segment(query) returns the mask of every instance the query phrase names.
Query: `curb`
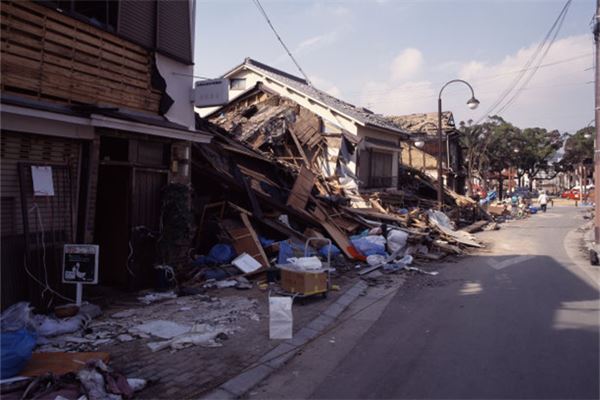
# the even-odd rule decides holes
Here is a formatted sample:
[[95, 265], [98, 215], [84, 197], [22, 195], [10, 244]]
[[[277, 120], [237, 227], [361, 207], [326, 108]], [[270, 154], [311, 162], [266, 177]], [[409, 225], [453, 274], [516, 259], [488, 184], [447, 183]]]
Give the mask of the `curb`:
[[262, 381], [295, 356], [298, 351], [307, 343], [323, 332], [333, 324], [338, 316], [364, 292], [369, 287], [364, 281], [360, 281], [340, 297], [323, 312], [306, 326], [295, 333], [293, 338], [284, 341], [261, 357], [257, 363], [221, 385], [200, 399], [235, 399], [240, 397]]

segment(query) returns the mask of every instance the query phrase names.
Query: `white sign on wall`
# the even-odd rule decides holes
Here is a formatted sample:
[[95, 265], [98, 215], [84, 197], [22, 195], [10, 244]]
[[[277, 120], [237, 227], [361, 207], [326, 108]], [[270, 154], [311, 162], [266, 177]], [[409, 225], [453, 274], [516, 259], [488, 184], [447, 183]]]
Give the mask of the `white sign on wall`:
[[31, 166], [31, 170], [34, 196], [55, 196], [53, 181], [52, 166]]
[[223, 105], [229, 102], [229, 79], [215, 79], [211, 80], [196, 81], [193, 93], [194, 106], [199, 107], [207, 107]]

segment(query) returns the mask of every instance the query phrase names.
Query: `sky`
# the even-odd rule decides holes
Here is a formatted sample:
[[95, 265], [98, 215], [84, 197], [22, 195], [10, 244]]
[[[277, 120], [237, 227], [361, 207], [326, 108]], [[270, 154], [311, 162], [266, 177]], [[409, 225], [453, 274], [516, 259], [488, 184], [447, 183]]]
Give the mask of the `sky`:
[[[589, 124], [594, 116], [594, 48], [591, 22], [595, 9], [595, 0], [573, 0], [557, 37], [532, 78], [507, 107], [491, 107], [519, 75], [544, 38], [567, 0], [343, 0], [335, 1], [261, 0], [262, 5], [280, 35], [314, 86], [346, 101], [384, 115], [397, 115], [436, 111], [438, 94], [444, 83], [456, 78], [467, 80], [473, 87], [481, 106], [473, 111], [465, 106], [471, 91], [463, 84], [450, 84], [442, 93], [443, 109], [453, 111], [456, 121], [480, 121], [488, 114], [498, 114], [520, 128], [539, 127], [573, 133]], [[302, 76], [285, 52], [252, 0], [196, 0], [195, 75], [213, 78], [219, 77], [249, 57], [295, 75]]]

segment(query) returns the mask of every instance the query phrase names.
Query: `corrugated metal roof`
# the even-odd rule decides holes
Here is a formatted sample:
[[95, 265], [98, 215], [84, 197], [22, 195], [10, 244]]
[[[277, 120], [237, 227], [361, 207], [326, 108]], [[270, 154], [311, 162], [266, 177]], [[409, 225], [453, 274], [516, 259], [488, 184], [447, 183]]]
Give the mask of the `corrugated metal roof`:
[[241, 67], [247, 67], [265, 75], [309, 97], [321, 102], [332, 109], [355, 120], [364, 125], [371, 126], [391, 131], [395, 133], [407, 135], [409, 133], [383, 116], [376, 114], [369, 110], [363, 107], [359, 107], [334, 97], [308, 84], [306, 80], [257, 61], [250, 58], [246, 58], [243, 63], [223, 76], [226, 76]]

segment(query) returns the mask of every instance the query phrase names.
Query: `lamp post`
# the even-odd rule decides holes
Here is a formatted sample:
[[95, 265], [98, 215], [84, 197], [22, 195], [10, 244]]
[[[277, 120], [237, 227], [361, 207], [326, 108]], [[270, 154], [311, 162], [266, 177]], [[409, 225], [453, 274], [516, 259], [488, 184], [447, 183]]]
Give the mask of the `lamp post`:
[[466, 81], [459, 79], [454, 79], [444, 84], [440, 90], [438, 98], [438, 127], [437, 125], [438, 133], [438, 182], [438, 206], [441, 212], [443, 209], [443, 199], [442, 156], [442, 98], [441, 98], [443, 90], [449, 85], [453, 83], [462, 83], [468, 86], [471, 92], [471, 97], [466, 103], [469, 108], [473, 110], [476, 109], [480, 102], [475, 98], [472, 86]]

